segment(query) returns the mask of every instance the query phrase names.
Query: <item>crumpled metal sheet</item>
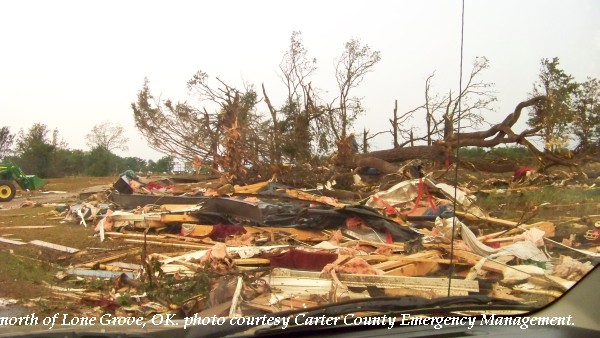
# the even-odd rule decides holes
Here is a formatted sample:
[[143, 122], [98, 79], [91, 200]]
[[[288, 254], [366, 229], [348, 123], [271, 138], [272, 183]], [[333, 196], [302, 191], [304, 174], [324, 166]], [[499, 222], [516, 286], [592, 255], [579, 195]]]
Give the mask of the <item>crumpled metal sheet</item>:
[[377, 200], [378, 197], [391, 205], [394, 205], [408, 202], [413, 200], [417, 197], [418, 193], [418, 186], [419, 180], [418, 179], [412, 180], [403, 181], [384, 191], [380, 191], [371, 196], [366, 203], [367, 206], [374, 208], [381, 208], [386, 207]]

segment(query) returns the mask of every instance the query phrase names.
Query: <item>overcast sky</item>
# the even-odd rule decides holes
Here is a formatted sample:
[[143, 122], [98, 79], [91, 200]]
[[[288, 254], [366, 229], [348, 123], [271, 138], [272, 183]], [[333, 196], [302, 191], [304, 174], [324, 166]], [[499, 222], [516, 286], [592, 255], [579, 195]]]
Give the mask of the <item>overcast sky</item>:
[[[154, 94], [177, 101], [190, 101], [185, 84], [196, 71], [202, 70], [231, 84], [241, 86], [244, 81], [259, 85], [264, 83], [274, 104], [281, 105], [283, 85], [276, 72], [292, 31], [301, 31], [309, 56], [317, 59], [318, 70], [312, 80], [313, 85], [322, 89], [328, 99], [335, 97], [334, 61], [342, 52], [344, 43], [351, 38], [358, 38], [373, 49], [381, 52], [382, 60], [367, 77], [355, 94], [363, 97], [367, 112], [355, 126], [358, 131], [365, 127], [373, 132], [389, 129], [389, 119], [396, 98], [401, 111], [411, 109], [424, 103], [423, 91], [425, 78], [436, 70], [432, 89], [436, 92], [458, 91], [459, 80], [461, 2], [457, 0], [423, 1], [170, 1], [3, 1], [0, 14], [0, 126], [9, 126], [14, 134], [38, 122], [57, 129], [71, 149], [86, 149], [85, 136], [93, 126], [107, 120], [120, 124], [128, 131], [130, 151], [120, 154], [155, 159], [164, 156], [151, 150], [135, 128], [131, 105], [147, 76]], [[489, 122], [499, 122], [519, 102], [526, 99], [539, 72], [541, 58], [559, 57], [563, 69], [582, 82], [589, 76], [600, 78], [600, 1], [497, 1], [465, 0], [464, 65], [467, 73], [475, 56], [487, 56], [491, 66], [482, 79], [496, 83], [497, 98], [496, 111], [485, 116]], [[384, 149], [391, 145], [391, 137], [377, 139], [375, 148]], [[267, 112], [266, 106], [262, 102], [258, 109]]]

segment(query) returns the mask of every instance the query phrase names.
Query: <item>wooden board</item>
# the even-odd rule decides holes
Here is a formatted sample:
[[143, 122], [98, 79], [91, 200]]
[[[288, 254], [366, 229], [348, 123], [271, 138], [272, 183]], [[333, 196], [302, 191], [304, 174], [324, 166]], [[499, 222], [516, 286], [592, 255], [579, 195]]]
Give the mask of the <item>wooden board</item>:
[[[52, 228], [56, 226], [52, 225], [45, 225], [37, 226], [31, 225], [33, 226], [14, 226], [0, 227], [0, 230], [19, 229], [39, 229]], [[64, 219], [64, 217], [60, 217], [57, 219]]]
[[235, 189], [235, 193], [242, 193], [253, 194], [258, 193], [259, 190], [267, 186], [270, 183], [267, 181], [263, 182], [261, 182], [249, 185], [243, 186], [239, 186], [237, 185], [233, 188]]
[[133, 279], [136, 278], [135, 274], [131, 272], [113, 271], [98, 270], [76, 269], [67, 269], [66, 272], [68, 274], [80, 276], [94, 277], [105, 278], [112, 278], [117, 277], [125, 273], [128, 277]]
[[40, 246], [60, 251], [70, 253], [74, 253], [79, 251], [79, 249], [69, 247], [55, 244], [38, 240], [34, 240], [29, 242], [29, 244]]
[[[362, 287], [369, 286], [375, 286], [383, 288], [400, 288], [420, 290], [433, 290], [438, 294], [447, 294], [447, 290], [449, 282], [448, 278], [409, 277], [377, 275], [345, 274], [339, 274], [338, 279], [344, 284], [348, 286], [358, 286]], [[275, 268], [270, 276], [292, 277], [300, 279], [303, 278], [310, 278], [328, 280], [321, 277], [321, 272], [313, 272]], [[468, 292], [479, 292], [479, 283], [475, 281], [452, 279], [451, 283], [452, 291], [458, 294], [468, 294]]]
[[160, 206], [160, 210], [164, 211], [173, 212], [179, 212], [188, 211], [191, 209], [197, 208], [199, 204], [163, 204]]
[[[509, 278], [512, 280], [525, 280], [532, 276], [525, 272], [519, 270], [512, 267], [490, 259], [486, 259], [482, 266], [483, 270], [489, 271], [497, 273], [501, 273], [505, 278]], [[474, 253], [462, 250], [454, 249], [454, 256], [460, 259], [464, 259], [473, 264], [477, 264], [484, 257]]]
[[26, 242], [22, 242], [22, 241], [8, 239], [0, 237], [0, 242], [9, 244], [18, 245], [22, 245], [27, 244]]
[[[169, 247], [191, 248], [194, 249], [206, 249], [211, 247], [213, 246], [204, 246], [191, 244], [179, 243], [162, 242], [158, 241], [146, 241], [147, 244], [154, 245]], [[144, 240], [129, 239], [125, 239], [126, 242], [133, 243], [139, 243], [143, 244]]]
[[160, 222], [167, 223], [197, 223], [201, 221], [196, 217], [185, 214], [178, 214], [174, 213], [172, 214], [162, 214], [160, 218]]
[[102, 258], [91, 260], [87, 262], [75, 265], [75, 267], [82, 266], [90, 266], [88, 265], [95, 266], [93, 265], [109, 262], [126, 256], [136, 254], [140, 252], [141, 252], [141, 248], [135, 248], [133, 249], [128, 250], [125, 252], [119, 253], [107, 256]]
[[[250, 233], [261, 233], [265, 232], [273, 234], [279, 233], [280, 234], [289, 234], [289, 236], [299, 241], [305, 241], [316, 242], [325, 241], [329, 239], [328, 235], [322, 231], [301, 229], [282, 227], [257, 227], [245, 226], [244, 229]], [[212, 225], [194, 225], [188, 235], [191, 237], [205, 237], [212, 231]]]

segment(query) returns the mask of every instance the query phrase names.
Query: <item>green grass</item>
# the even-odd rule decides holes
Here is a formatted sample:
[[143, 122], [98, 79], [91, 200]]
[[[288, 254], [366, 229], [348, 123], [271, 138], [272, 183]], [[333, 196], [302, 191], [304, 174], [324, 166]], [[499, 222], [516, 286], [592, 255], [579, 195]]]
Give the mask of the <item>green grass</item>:
[[496, 211], [501, 214], [500, 218], [509, 219], [519, 218], [524, 213], [530, 213], [537, 206], [547, 203], [549, 204], [541, 207], [538, 214], [533, 220], [539, 221], [557, 218], [564, 216], [577, 217], [598, 213], [597, 203], [600, 203], [600, 189], [586, 189], [579, 187], [564, 187], [546, 186], [536, 190], [512, 191], [498, 194], [492, 193], [486, 196], [479, 196], [477, 204], [483, 209], [491, 212]]
[[42, 281], [51, 282], [55, 271], [51, 265], [45, 262], [23, 256], [18, 257], [6, 251], [1, 251], [0, 256], [0, 285], [3, 285], [0, 289], [0, 295], [12, 297], [27, 298], [37, 297], [48, 293], [43, 286]]

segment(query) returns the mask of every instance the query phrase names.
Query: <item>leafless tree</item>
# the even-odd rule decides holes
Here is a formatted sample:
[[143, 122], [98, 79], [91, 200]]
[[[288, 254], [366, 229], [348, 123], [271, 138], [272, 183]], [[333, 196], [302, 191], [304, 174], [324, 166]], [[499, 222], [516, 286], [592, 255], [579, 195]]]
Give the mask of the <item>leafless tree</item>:
[[345, 43], [343, 52], [335, 66], [335, 74], [339, 92], [338, 103], [338, 108], [329, 110], [329, 119], [330, 127], [335, 136], [337, 142], [346, 138], [349, 131], [359, 114], [363, 112], [364, 110], [361, 104], [361, 98], [351, 95], [353, 90], [361, 84], [366, 74], [372, 71], [375, 65], [382, 59], [379, 51], [372, 51], [368, 45], [363, 45], [359, 39], [354, 38]]
[[91, 148], [99, 147], [106, 150], [111, 151], [116, 149], [124, 151], [128, 149], [127, 145], [128, 139], [125, 134], [125, 129], [120, 125], [109, 121], [105, 121], [94, 126], [86, 136], [86, 143]]

